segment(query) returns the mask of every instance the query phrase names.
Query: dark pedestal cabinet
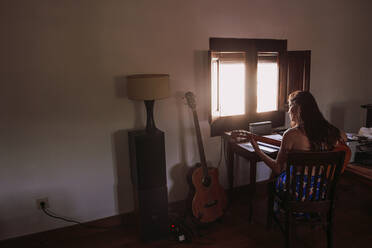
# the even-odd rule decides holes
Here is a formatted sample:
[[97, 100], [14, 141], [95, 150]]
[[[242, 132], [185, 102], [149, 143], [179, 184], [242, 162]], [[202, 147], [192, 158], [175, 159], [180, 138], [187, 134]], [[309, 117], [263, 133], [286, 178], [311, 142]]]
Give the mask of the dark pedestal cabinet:
[[168, 198], [166, 172], [164, 137], [164, 133], [158, 129], [156, 132], [149, 133], [144, 130], [128, 131], [130, 157], [131, 175], [134, 188], [135, 207], [138, 219], [138, 224], [141, 241], [149, 241], [163, 238], [168, 235]]

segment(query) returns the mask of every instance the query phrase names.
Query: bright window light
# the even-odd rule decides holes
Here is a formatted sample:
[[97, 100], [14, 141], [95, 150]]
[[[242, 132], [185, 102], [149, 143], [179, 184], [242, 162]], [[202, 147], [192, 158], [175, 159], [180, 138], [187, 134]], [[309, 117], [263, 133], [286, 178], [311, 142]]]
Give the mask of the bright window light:
[[225, 116], [240, 115], [245, 114], [245, 67], [244, 63], [220, 63], [219, 79], [220, 81], [219, 97], [220, 103], [220, 116]]
[[218, 87], [219, 89], [218, 82], [219, 82], [218, 77], [218, 64], [217, 60], [214, 60], [212, 63], [212, 68], [211, 77], [212, 83], [211, 87], [212, 99], [211, 105], [212, 103], [212, 116], [214, 117], [219, 116], [219, 110], [218, 91]]
[[257, 113], [263, 112], [274, 111], [278, 109], [278, 63], [269, 63], [265, 62], [263, 63], [258, 63], [257, 74]]

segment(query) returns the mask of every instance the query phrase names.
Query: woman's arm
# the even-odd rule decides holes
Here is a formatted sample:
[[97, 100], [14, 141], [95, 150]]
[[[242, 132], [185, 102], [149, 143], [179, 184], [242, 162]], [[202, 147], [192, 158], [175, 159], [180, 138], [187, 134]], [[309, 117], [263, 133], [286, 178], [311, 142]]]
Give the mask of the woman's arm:
[[287, 157], [287, 151], [291, 148], [292, 144], [290, 136], [291, 137], [292, 136], [289, 132], [285, 132], [283, 136], [282, 143], [281, 145], [276, 159], [273, 159], [263, 152], [259, 147], [255, 139], [251, 136], [250, 135], [250, 140], [253, 147], [257, 155], [272, 169], [273, 173], [277, 175], [281, 173], [284, 168], [284, 165], [286, 161]]
[[347, 136], [345, 132], [341, 130], [340, 131], [340, 135], [343, 142], [347, 142]]

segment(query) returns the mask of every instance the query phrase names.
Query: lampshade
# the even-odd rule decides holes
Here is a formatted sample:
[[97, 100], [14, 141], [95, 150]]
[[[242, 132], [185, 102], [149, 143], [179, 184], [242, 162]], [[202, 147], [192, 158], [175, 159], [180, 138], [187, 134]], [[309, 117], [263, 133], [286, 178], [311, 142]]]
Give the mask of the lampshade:
[[134, 100], [153, 100], [166, 98], [170, 96], [169, 87], [169, 74], [137, 74], [128, 76], [127, 77], [127, 88], [128, 98]]

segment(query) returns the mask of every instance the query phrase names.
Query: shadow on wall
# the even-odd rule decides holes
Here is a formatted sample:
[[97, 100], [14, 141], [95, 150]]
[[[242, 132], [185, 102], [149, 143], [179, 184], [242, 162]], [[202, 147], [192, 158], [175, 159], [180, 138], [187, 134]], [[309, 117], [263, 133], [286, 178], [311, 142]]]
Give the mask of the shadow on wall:
[[[347, 132], [357, 132], [361, 126], [365, 124], [363, 121], [363, 110], [360, 106], [361, 102], [351, 101], [349, 102], [343, 102], [335, 103], [330, 106], [330, 117], [329, 121], [334, 125], [340, 129]], [[358, 118], [359, 115], [359, 120]]]
[[330, 123], [331, 123], [337, 127], [342, 130], [344, 130], [345, 117], [346, 107], [346, 103], [334, 103], [336, 104], [332, 104], [330, 108]]
[[[133, 186], [132, 182], [130, 166], [129, 155], [128, 132], [132, 130], [119, 130], [113, 133], [112, 138], [113, 155], [115, 179], [114, 190], [116, 198], [116, 209], [119, 214], [134, 210], [134, 203]], [[144, 103], [141, 101], [131, 101], [134, 105], [134, 127], [137, 129], [144, 129], [143, 111], [144, 107]], [[119, 76], [115, 78], [115, 94], [117, 98], [127, 98], [126, 85], [127, 83], [126, 76]], [[123, 115], [128, 118], [124, 112]], [[130, 115], [129, 118], [133, 118]]]
[[185, 137], [188, 133], [184, 121], [185, 123], [184, 117], [187, 111], [189, 111], [188, 107], [184, 98], [184, 94], [187, 92], [180, 91], [176, 92], [175, 99], [176, 97], [177, 117], [179, 130], [180, 130], [177, 144], [179, 145], [180, 157], [180, 163], [171, 166], [169, 173], [169, 175], [173, 183], [172, 187], [169, 190], [169, 198], [171, 201], [178, 200], [184, 200], [179, 198], [180, 195], [186, 195], [189, 188], [187, 181], [187, 174], [191, 168], [186, 164], [186, 144]]
[[199, 121], [203, 121], [208, 120], [209, 114], [208, 103], [210, 100], [210, 92], [208, 92], [210, 88], [209, 86], [208, 69], [209, 69], [208, 62], [208, 51], [202, 50], [194, 51], [194, 82], [196, 91], [195, 94], [197, 98], [198, 102], [198, 113]]
[[[144, 109], [145, 109], [143, 101], [131, 101], [134, 105], [135, 114], [134, 118], [135, 124], [134, 122], [134, 127], [137, 129], [144, 128], [144, 124], [142, 123], [145, 123], [144, 116]], [[127, 81], [126, 76], [119, 76], [115, 78], [115, 94], [117, 98], [128, 98], [127, 91]], [[125, 116], [126, 112], [122, 114], [127, 118], [129, 116]]]
[[171, 201], [177, 200], [175, 201], [181, 200], [185, 200], [185, 198], [183, 199], [179, 199], [180, 195], [186, 195], [188, 191], [189, 187], [188, 180], [188, 174], [191, 169], [192, 168], [188, 167], [186, 163], [180, 163], [173, 165], [170, 170], [169, 174], [173, 183], [172, 187], [169, 190], [169, 198]]
[[113, 153], [115, 171], [114, 169], [115, 177], [116, 181], [114, 186], [114, 190], [116, 198], [116, 209], [119, 214], [130, 211], [134, 209], [133, 186], [131, 178], [131, 174], [129, 162], [129, 155], [128, 134], [128, 130], [119, 130], [113, 134], [113, 147], [114, 155]]

